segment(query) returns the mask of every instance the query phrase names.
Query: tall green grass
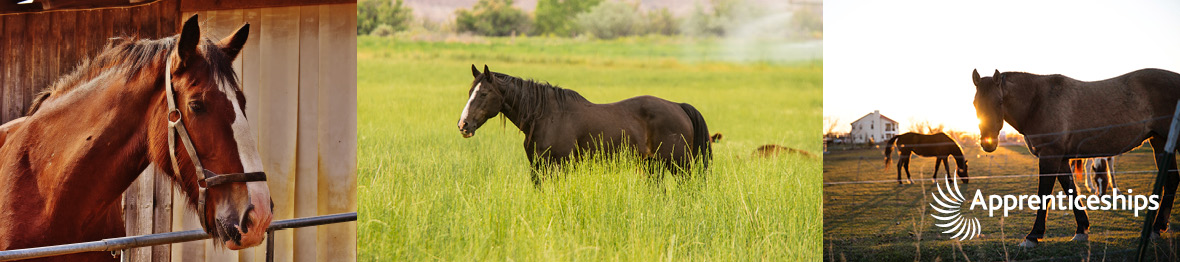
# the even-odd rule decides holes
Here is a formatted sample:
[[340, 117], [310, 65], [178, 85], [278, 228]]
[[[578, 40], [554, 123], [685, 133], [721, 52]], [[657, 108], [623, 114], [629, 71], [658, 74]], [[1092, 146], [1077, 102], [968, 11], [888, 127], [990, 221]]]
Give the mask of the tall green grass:
[[[815, 260], [821, 258], [821, 159], [790, 155], [769, 159], [750, 157], [753, 149], [762, 144], [777, 144], [819, 153], [822, 103], [822, 63], [770, 64], [733, 64], [685, 59], [685, 50], [710, 50], [714, 45], [663, 40], [582, 41], [539, 39], [499, 39], [473, 44], [409, 42], [361, 36], [358, 40], [359, 217], [359, 259], [370, 260]], [[544, 81], [575, 90], [593, 102], [607, 103], [642, 94], [693, 104], [702, 112], [712, 132], [722, 132], [727, 138], [714, 146], [714, 160], [704, 179], [678, 182], [671, 178], [653, 184], [635, 159], [622, 157], [577, 163], [544, 182], [540, 190], [534, 188], [523, 148], [523, 135], [510, 123], [500, 123], [502, 117], [493, 118], [470, 138], [464, 140], [455, 126], [471, 83], [470, 64], [487, 65], [494, 71]], [[619, 41], [640, 41], [639, 45]]]

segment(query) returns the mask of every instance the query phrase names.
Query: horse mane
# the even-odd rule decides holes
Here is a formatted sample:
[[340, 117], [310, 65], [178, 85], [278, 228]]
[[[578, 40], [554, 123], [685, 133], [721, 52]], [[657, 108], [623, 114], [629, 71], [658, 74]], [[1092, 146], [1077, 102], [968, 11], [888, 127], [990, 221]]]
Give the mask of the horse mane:
[[520, 114], [522, 122], [530, 122], [543, 116], [545, 112], [545, 108], [551, 103], [556, 106], [560, 107], [571, 101], [589, 101], [575, 91], [555, 86], [547, 82], [541, 82], [529, 79], [525, 79], [497, 72], [494, 72], [497, 82], [497, 86], [507, 87], [511, 86], [516, 88], [503, 88], [504, 94], [506, 98], [512, 98], [511, 101], [515, 101], [516, 106], [529, 108], [512, 108]]
[[[120, 37], [110, 38], [101, 51], [94, 58], [83, 58], [79, 64], [70, 72], [58, 78], [55, 82], [36, 94], [27, 111], [26, 116], [30, 116], [37, 112], [44, 101], [54, 94], [63, 94], [74, 90], [91, 80], [98, 78], [106, 74], [133, 76], [139, 74], [144, 68], [164, 59], [171, 54], [176, 44], [177, 36], [158, 39], [138, 39], [130, 37]], [[204, 55], [213, 69], [213, 76], [220, 81], [225, 81], [239, 88], [237, 76], [232, 67], [232, 58], [227, 57], [210, 39], [203, 39]]]

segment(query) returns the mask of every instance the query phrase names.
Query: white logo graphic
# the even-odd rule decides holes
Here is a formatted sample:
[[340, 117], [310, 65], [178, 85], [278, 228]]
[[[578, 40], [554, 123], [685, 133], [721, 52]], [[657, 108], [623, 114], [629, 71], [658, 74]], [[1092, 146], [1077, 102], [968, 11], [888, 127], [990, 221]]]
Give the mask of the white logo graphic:
[[965, 200], [959, 189], [956, 181], [948, 174], [944, 179], [946, 191], [945, 194], [942, 186], [935, 182], [939, 194], [930, 193], [937, 204], [931, 202], [930, 205], [936, 212], [946, 215], [942, 216], [932, 213], [931, 216], [935, 219], [945, 223], [935, 225], [942, 228], [948, 228], [948, 230], [941, 233], [949, 233], [956, 232], [950, 239], [959, 238], [960, 241], [964, 240], [972, 239], [981, 232], [980, 224], [978, 218], [965, 218], [961, 213], [961, 207]]

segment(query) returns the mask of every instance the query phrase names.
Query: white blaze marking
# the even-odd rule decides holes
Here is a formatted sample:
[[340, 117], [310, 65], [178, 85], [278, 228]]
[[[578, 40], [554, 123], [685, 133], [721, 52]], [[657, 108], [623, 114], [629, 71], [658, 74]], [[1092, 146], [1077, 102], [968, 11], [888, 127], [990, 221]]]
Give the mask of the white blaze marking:
[[263, 171], [262, 162], [258, 152], [256, 140], [241, 108], [238, 102], [237, 93], [230, 89], [228, 83], [222, 82], [220, 88], [229, 100], [235, 113], [235, 119], [231, 126], [234, 132], [234, 138], [238, 147], [238, 151], [243, 168], [243, 172], [247, 173]]
[[470, 107], [476, 96], [480, 91], [480, 90], [482, 83], [477, 83], [477, 84], [473, 91], [462, 112], [459, 122], [462, 123], [462, 121], [468, 117], [470, 113]]

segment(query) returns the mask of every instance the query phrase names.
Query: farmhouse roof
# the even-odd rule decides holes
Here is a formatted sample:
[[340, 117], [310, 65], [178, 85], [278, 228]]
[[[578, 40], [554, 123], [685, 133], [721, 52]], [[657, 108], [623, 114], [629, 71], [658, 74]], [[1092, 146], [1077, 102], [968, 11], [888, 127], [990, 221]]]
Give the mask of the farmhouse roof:
[[[898, 123], [897, 121], [893, 120], [882, 114], [880, 114], [880, 119], [893, 123]], [[873, 113], [868, 113], [855, 121], [851, 122], [854, 123], [859, 122], [864, 119], [873, 115], [875, 114]]]

